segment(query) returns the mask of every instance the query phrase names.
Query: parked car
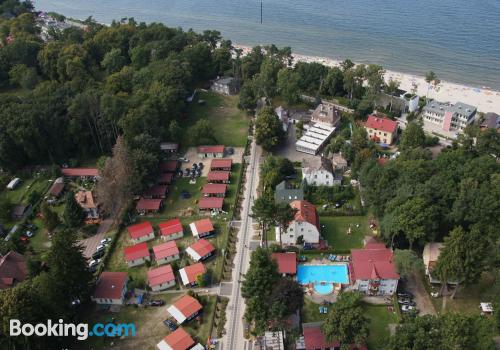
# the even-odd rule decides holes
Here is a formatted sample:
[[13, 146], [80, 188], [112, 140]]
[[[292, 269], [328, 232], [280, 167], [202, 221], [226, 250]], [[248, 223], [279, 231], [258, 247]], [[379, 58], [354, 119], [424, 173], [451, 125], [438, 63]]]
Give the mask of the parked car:
[[35, 231], [39, 228], [35, 225], [30, 223], [31, 224], [26, 224], [26, 228], [27, 228], [32, 231]]
[[186, 168], [184, 174], [185, 177], [189, 177], [190, 173], [191, 168], [190, 170], [190, 168]]
[[199, 168], [202, 169], [204, 168], [204, 164], [201, 162], [199, 162], [198, 165]]
[[106, 245], [110, 243], [111, 242], [111, 238], [104, 238], [106, 239], [102, 239], [100, 242], [101, 245]]
[[439, 297], [439, 293], [437, 292], [431, 292], [430, 295], [435, 298]]
[[26, 237], [29, 237], [30, 238], [34, 236], [34, 232], [30, 231], [26, 231], [25, 233]]
[[89, 266], [89, 270], [91, 273], [95, 273], [97, 270], [98, 265], [94, 265], [90, 267]]
[[96, 247], [96, 251], [98, 251], [105, 250], [106, 246], [105, 244], [100, 244]]
[[184, 157], [180, 157], [178, 160], [181, 162], [188, 163], [189, 161], [189, 159]]
[[170, 320], [168, 319], [164, 320], [163, 322], [171, 331], [175, 331], [178, 328], [176, 324]]
[[226, 150], [227, 155], [233, 155], [234, 153], [234, 149], [231, 147], [227, 147]]
[[416, 309], [415, 308], [415, 307], [411, 305], [403, 305], [401, 308], [402, 312], [408, 312]]
[[89, 262], [89, 267], [91, 267], [97, 265], [101, 262], [101, 261], [100, 257], [99, 259], [94, 259]]
[[101, 258], [105, 255], [105, 250], [103, 249], [104, 250], [97, 251], [92, 255], [92, 259], [95, 260]]
[[397, 297], [406, 298], [413, 298], [413, 294], [409, 292], [400, 292], [396, 294], [399, 296]]
[[147, 304], [147, 306], [151, 306], [156, 307], [162, 306], [166, 303], [162, 300], [150, 300]]

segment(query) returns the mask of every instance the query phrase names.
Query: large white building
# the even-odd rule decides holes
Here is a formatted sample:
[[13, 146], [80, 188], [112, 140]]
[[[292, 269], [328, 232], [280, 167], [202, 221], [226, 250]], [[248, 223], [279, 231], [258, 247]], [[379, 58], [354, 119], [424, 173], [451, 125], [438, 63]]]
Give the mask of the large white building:
[[[310, 244], [318, 244], [320, 239], [319, 218], [315, 206], [307, 201], [303, 200], [298, 200], [290, 203], [290, 206], [296, 210], [295, 217], [286, 231], [282, 233], [281, 238], [282, 245], [296, 245], [301, 236], [303, 243]], [[277, 234], [279, 234], [278, 230]]]
[[331, 160], [324, 157], [316, 157], [311, 159], [305, 160], [305, 158], [302, 162], [302, 175], [307, 184], [313, 186], [336, 186], [341, 184], [342, 178], [341, 172], [339, 171], [336, 173], [334, 170]]
[[444, 132], [463, 132], [464, 128], [474, 122], [476, 111], [476, 107], [460, 102], [455, 104], [443, 103], [433, 100], [432, 99], [423, 109], [422, 116], [425, 123], [430, 123], [441, 128]]

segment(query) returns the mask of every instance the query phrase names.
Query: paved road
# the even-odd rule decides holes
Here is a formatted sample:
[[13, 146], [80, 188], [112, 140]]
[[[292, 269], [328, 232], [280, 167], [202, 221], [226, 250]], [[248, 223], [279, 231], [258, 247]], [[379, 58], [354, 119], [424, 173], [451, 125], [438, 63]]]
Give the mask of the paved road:
[[413, 274], [407, 278], [405, 286], [407, 290], [411, 292], [414, 296], [414, 300], [420, 315], [436, 315], [436, 311], [432, 302], [429, 295], [425, 289], [423, 283], [418, 275]]
[[228, 306], [229, 316], [226, 325], [226, 334], [221, 340], [221, 347], [226, 350], [245, 349], [249, 348], [252, 344], [244, 339], [243, 323], [242, 319], [245, 309], [245, 304], [241, 294], [241, 274], [245, 274], [248, 267], [250, 254], [248, 249], [252, 235], [252, 219], [249, 215], [252, 202], [257, 195], [257, 190], [259, 179], [260, 160], [262, 152], [253, 140], [251, 147], [251, 155], [249, 165], [246, 176], [246, 188], [241, 215], [242, 219], [238, 239], [237, 252], [235, 258], [235, 267], [233, 270], [233, 288]]
[[110, 227], [112, 223], [112, 219], [104, 219], [101, 223], [95, 235], [84, 240], [80, 241], [84, 249], [83, 255], [88, 259], [91, 259], [92, 254], [95, 252], [97, 247], [100, 243], [100, 241], [106, 237], [106, 234]]

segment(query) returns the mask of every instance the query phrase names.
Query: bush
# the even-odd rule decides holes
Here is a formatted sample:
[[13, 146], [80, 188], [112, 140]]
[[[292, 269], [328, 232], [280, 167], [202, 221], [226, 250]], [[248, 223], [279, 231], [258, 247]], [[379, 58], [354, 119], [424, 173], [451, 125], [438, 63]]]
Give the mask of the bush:
[[435, 146], [439, 144], [439, 137], [435, 136], [426, 135], [425, 137], [425, 141], [424, 143], [426, 147], [431, 147]]

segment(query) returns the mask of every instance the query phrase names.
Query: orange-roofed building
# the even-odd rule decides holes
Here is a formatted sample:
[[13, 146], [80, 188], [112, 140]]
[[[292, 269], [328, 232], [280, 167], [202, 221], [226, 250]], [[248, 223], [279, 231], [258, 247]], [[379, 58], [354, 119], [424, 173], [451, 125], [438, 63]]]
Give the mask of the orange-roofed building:
[[182, 328], [179, 328], [164, 338], [161, 342], [156, 345], [159, 350], [186, 350], [191, 349], [195, 342], [191, 336]]
[[192, 233], [195, 238], [201, 238], [209, 236], [213, 234], [214, 234], [215, 230], [212, 222], [210, 218], [205, 218], [207, 219], [202, 219], [194, 222], [189, 225]]
[[196, 317], [201, 311], [203, 307], [197, 299], [193, 297], [188, 295], [184, 295], [169, 307], [167, 308], [167, 312], [176, 320], [179, 325]]
[[191, 245], [186, 249], [186, 253], [196, 262], [200, 261], [205, 260], [211, 256], [212, 256], [215, 251], [215, 247], [208, 240], [204, 239], [200, 239]]
[[303, 243], [313, 245], [318, 244], [320, 239], [320, 231], [319, 218], [315, 206], [309, 202], [304, 200], [297, 200], [290, 203], [290, 206], [296, 210], [294, 219], [290, 224], [287, 230], [282, 233], [281, 240], [284, 245], [296, 245], [300, 236]]
[[285, 253], [274, 253], [271, 255], [272, 259], [276, 261], [278, 266], [278, 272], [284, 276], [296, 275], [297, 269], [297, 261], [295, 252], [289, 252]]
[[154, 239], [154, 231], [152, 226], [150, 222], [146, 221], [144, 222], [129, 226], [127, 229], [130, 235], [130, 237], [134, 243], [139, 243], [147, 241]]
[[200, 262], [195, 264], [187, 266], [179, 270], [179, 274], [180, 274], [183, 285], [188, 286], [193, 286], [197, 284], [197, 280], [198, 276], [205, 274], [206, 270], [204, 264]]

